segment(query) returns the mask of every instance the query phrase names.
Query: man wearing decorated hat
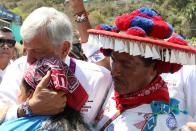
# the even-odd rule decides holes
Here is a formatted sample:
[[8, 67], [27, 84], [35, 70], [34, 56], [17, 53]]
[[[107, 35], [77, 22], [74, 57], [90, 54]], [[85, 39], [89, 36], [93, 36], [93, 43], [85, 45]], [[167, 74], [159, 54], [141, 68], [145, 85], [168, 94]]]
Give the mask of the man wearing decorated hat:
[[[169, 94], [167, 86], [160, 76], [161, 73], [173, 73], [179, 70], [184, 64], [191, 64], [195, 65], [195, 56], [196, 50], [188, 46], [186, 42], [177, 35], [173, 34], [173, 30], [172, 26], [163, 20], [162, 17], [153, 10], [143, 7], [129, 14], [116, 17], [115, 26], [111, 26], [104, 24], [97, 26], [95, 30], [89, 30], [89, 39], [87, 45], [94, 44], [101, 47], [103, 54], [107, 56], [111, 56], [112, 62], [111, 72], [113, 77], [114, 85], [109, 92], [106, 100], [96, 120], [96, 126], [97, 130], [140, 130], [173, 130], [182, 127], [188, 120], [187, 111], [179, 108], [179, 102], [177, 99], [169, 98]], [[79, 23], [80, 27], [85, 25], [85, 21], [81, 23]]]

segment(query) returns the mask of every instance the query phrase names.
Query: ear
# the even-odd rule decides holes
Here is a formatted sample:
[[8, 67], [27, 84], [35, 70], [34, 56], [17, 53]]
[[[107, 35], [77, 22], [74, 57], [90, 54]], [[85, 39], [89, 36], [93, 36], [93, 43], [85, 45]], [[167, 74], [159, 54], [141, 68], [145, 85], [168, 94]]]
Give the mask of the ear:
[[153, 65], [149, 70], [150, 75], [152, 78], [152, 79], [156, 78], [154, 77], [157, 76], [157, 71], [154, 67]]
[[69, 53], [71, 45], [69, 42], [65, 41], [63, 44], [63, 56], [66, 57]]

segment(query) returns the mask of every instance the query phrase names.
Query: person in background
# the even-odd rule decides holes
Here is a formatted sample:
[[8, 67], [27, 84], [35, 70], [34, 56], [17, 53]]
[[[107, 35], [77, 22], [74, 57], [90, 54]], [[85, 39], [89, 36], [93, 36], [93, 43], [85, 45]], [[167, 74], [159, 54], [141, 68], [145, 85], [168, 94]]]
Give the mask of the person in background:
[[15, 45], [16, 41], [15, 43], [14, 37], [10, 28], [6, 27], [1, 27], [0, 30], [0, 84], [6, 71], [8, 66], [12, 61], [12, 59], [14, 52]]
[[53, 116], [44, 116], [24, 117], [8, 121], [0, 125], [0, 130], [14, 130], [45, 130], [76, 131], [86, 131], [90, 130], [87, 125], [87, 124], [84, 123], [82, 116], [80, 113], [80, 111], [87, 98], [87, 94], [86, 93], [78, 81], [73, 81], [75, 78], [74, 74], [70, 71], [68, 65], [67, 65], [57, 58], [55, 57], [45, 57], [38, 60], [29, 67], [25, 73], [20, 88], [21, 92], [19, 96], [19, 101], [18, 103], [20, 104], [31, 98], [36, 87], [36, 86], [40, 81], [47, 73], [49, 71], [51, 72], [51, 76], [49, 79], [49, 83], [48, 88], [53, 88], [58, 91], [61, 90], [65, 92], [67, 96], [66, 101], [66, 105], [63, 112]]
[[[8, 120], [15, 119], [18, 117], [40, 115], [54, 115], [59, 113], [64, 110], [66, 94], [62, 91], [53, 91], [47, 88], [47, 83], [38, 84], [39, 87], [45, 87], [43, 88], [36, 88], [31, 99], [27, 100], [25, 103], [19, 104], [17, 102], [17, 97], [21, 91], [19, 87], [26, 69], [30, 65], [38, 59], [44, 57], [56, 56], [64, 62], [71, 68], [73, 68], [72, 72], [73, 72], [80, 83], [87, 93], [88, 97], [82, 107], [81, 112], [84, 117], [85, 122], [89, 124], [93, 121], [102, 104], [111, 85], [111, 76], [109, 71], [104, 68], [92, 63], [88, 63], [84, 61], [77, 60], [69, 57], [68, 54], [69, 53], [73, 37], [73, 33], [71, 23], [67, 16], [63, 13], [53, 8], [49, 7], [42, 7], [33, 11], [24, 21], [21, 27], [21, 35], [23, 40], [23, 44], [28, 56], [24, 56], [16, 60], [9, 68], [8, 72], [6, 72], [5, 77], [2, 82], [0, 86], [0, 117], [3, 122]], [[25, 107], [32, 111], [30, 112], [26, 111]]]
[[99, 49], [99, 45], [95, 45], [94, 43], [87, 43], [88, 39], [88, 34], [87, 30], [92, 28], [90, 24], [90, 22], [88, 18], [88, 11], [87, 13], [84, 7], [83, 0], [70, 0], [67, 2], [67, 0], [65, 0], [65, 4], [66, 3], [69, 3], [72, 9], [73, 13], [75, 17], [75, 21], [77, 26], [78, 31], [79, 31], [81, 47], [82, 47], [83, 51], [89, 62], [95, 63], [104, 67], [110, 70], [110, 66], [109, 57], [104, 56], [100, 51]]
[[[181, 102], [174, 98], [170, 98], [168, 88], [166, 82], [161, 78], [160, 74], [165, 73], [172, 73], [176, 72], [181, 68], [183, 64], [196, 64], [191, 60], [196, 58], [196, 50], [187, 46], [187, 42], [181, 39], [177, 35], [173, 34], [172, 26], [163, 20], [161, 16], [155, 11], [149, 8], [143, 7], [124, 15], [116, 17], [115, 25], [113, 26], [102, 24], [93, 29], [89, 30], [90, 35], [89, 36], [88, 43], [100, 44], [103, 54], [111, 57], [112, 61], [111, 72], [113, 79], [114, 85], [109, 92], [106, 100], [96, 120], [95, 127], [99, 130], [121, 130], [125, 131], [150, 130], [183, 130], [188, 129], [184, 126], [189, 120], [189, 115], [187, 115], [187, 111], [179, 108], [180, 103]], [[191, 53], [191, 56], [186, 54]], [[167, 41], [164, 39], [169, 38]]]
[[16, 43], [15, 46], [13, 55], [12, 60], [15, 60], [24, 55], [25, 55], [23, 47], [24, 46], [18, 43]]
[[83, 50], [81, 48], [81, 44], [79, 43], [73, 43], [72, 48], [69, 54], [69, 56], [80, 60], [87, 61], [86, 57], [83, 53]]
[[17, 59], [18, 57], [19, 59], [19, 51], [15, 46], [13, 53], [12, 61], [13, 59], [13, 61]]
[[[106, 128], [106, 130], [113, 129], [118, 129], [122, 130], [123, 128], [120, 127], [126, 127], [125, 130], [132, 130], [132, 128], [128, 128], [130, 124], [130, 121], [128, 125], [125, 121], [129, 119], [129, 117], [125, 117], [125, 115], [122, 114], [126, 114], [126, 116], [131, 116], [123, 112], [127, 112], [129, 111], [124, 111], [116, 114], [111, 112], [115, 110], [115, 106], [112, 107], [111, 104], [118, 104], [126, 102], [125, 107], [126, 108], [130, 102], [126, 101], [126, 96], [122, 95], [123, 96], [122, 101], [121, 100], [121, 95], [119, 95], [119, 99], [116, 100], [120, 100], [120, 101], [116, 101], [116, 102], [111, 99], [112, 97], [114, 99], [113, 95], [116, 93], [112, 93], [110, 97], [109, 95], [104, 106], [105, 106], [101, 112], [100, 116], [98, 117], [101, 117], [101, 122], [99, 118], [97, 128], [102, 130]], [[131, 78], [127, 79], [125, 77], [125, 73], [126, 75], [129, 71], [128, 67], [123, 67], [123, 65], [131, 65], [132, 62], [133, 66], [135, 61], [134, 59], [130, 60], [130, 64], [129, 61], [128, 54], [124, 53], [121, 53], [125, 47], [121, 47], [121, 50], [118, 52], [116, 48], [111, 54], [111, 51], [109, 51], [111, 55], [112, 53], [113, 64], [111, 65], [117, 65], [112, 67], [112, 75], [115, 81], [114, 82], [114, 87], [115, 91], [119, 94], [119, 90], [124, 90], [119, 88], [119, 85], [126, 86], [128, 89], [127, 85], [128, 81], [133, 82], [135, 81], [131, 81]], [[76, 14], [76, 18], [81, 18], [77, 16], [84, 16], [86, 17], [81, 17], [84, 19], [80, 19], [80, 22], [77, 22], [80, 33], [84, 35], [83, 40], [87, 40], [89, 35], [87, 31], [87, 29], [91, 28], [90, 24], [88, 20], [87, 14], [82, 3], [82, 0], [77, 1], [77, 2], [75, 0], [71, 0], [69, 1], [73, 9]], [[91, 46], [93, 47], [87, 49], [86, 53], [84, 49], [84, 53], [88, 54], [88, 52], [92, 52], [95, 53], [94, 48], [99, 49], [96, 45], [93, 46], [93, 44], [98, 44], [99, 43], [93, 43], [97, 40], [93, 41], [91, 37], [88, 39], [92, 41], [90, 41], [85, 45]], [[143, 128], [141, 127], [142, 125], [142, 120], [141, 123], [134, 126], [138, 128], [144, 129], [145, 127], [143, 124]], [[135, 33], [134, 35], [137, 34], [137, 28], [136, 28], [134, 33], [133, 29], [129, 31], [130, 34]], [[99, 36], [105, 36], [110, 37], [109, 32], [107, 36], [105, 31], [104, 33]], [[123, 18], [121, 22], [122, 26], [126, 26], [127, 25], [122, 23], [124, 22], [126, 23], [126, 22]], [[133, 69], [135, 70], [130, 71], [129, 77], [132, 76], [131, 71], [133, 75], [133, 71], [138, 69]], [[99, 31], [95, 31], [91, 33], [94, 34], [98, 34]], [[192, 123], [187, 125], [191, 130]], [[141, 79], [143, 79], [142, 76], [140, 77], [134, 79], [136, 80]], [[98, 41], [104, 43], [104, 41], [106, 41], [106, 39]], [[112, 26], [106, 26], [109, 27], [110, 31], [112, 30]], [[112, 118], [107, 121], [107, 123], [106, 121], [107, 117]], [[142, 30], [140, 35], [144, 35], [143, 30]], [[107, 48], [111, 48], [112, 47], [106, 44]], [[135, 95], [132, 95], [132, 97], [127, 98], [127, 100], [132, 98]], [[100, 29], [104, 30], [100, 25], [99, 28]], [[162, 66], [163, 68], [158, 70], [163, 70], [164, 66]], [[122, 122], [121, 125], [116, 124], [119, 123]], [[154, 13], [149, 13], [150, 16]], [[176, 66], [178, 69], [174, 71], [176, 71], [179, 69], [181, 69]], [[132, 94], [138, 94], [136, 93], [129, 93]], [[127, 48], [126, 52], [130, 48]], [[147, 122], [147, 119], [143, 120]], [[104, 125], [104, 120], [106, 123]], [[77, 12], [81, 12], [82, 13], [77, 13]], [[104, 52], [107, 54], [107, 51]], [[152, 62], [153, 64], [153, 61], [149, 62], [151, 63]], [[120, 48], [120, 46], [116, 46]], [[166, 65], [168, 64], [164, 64], [162, 65]], [[167, 66], [165, 66], [166, 70]], [[181, 126], [183, 125], [181, 122]], [[139, 68], [139, 64], [138, 67], [136, 68]], [[142, 75], [144, 76], [147, 74]], [[123, 118], [124, 120], [120, 119]], [[78, 4], [79, 1], [80, 4]], [[124, 18], [126, 18], [125, 15]], [[161, 65], [163, 64], [158, 64]], [[132, 109], [131, 107], [130, 110]], [[187, 127], [183, 128], [184, 129]]]

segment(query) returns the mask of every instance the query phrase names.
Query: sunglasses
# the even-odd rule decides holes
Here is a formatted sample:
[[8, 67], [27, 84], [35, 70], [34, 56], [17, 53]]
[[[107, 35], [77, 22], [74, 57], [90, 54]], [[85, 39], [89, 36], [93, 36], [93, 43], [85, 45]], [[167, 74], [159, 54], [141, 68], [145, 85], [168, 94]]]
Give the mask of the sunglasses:
[[0, 38], [0, 47], [2, 47], [6, 44], [9, 48], [11, 48], [15, 46], [16, 41], [11, 39], [4, 39]]

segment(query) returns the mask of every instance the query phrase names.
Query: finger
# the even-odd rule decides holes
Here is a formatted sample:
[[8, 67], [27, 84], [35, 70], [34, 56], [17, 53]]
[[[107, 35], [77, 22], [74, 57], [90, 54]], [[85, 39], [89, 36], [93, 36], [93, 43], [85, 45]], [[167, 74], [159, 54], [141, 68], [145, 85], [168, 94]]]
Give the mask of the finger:
[[63, 104], [67, 102], [67, 96], [65, 95], [61, 96], [60, 96], [62, 101], [62, 105]]
[[188, 122], [186, 126], [193, 130], [193, 129], [196, 130], [196, 122]]
[[59, 93], [55, 90], [49, 89], [46, 88], [44, 88], [43, 87], [42, 92], [50, 94], [57, 95]]
[[47, 71], [47, 73], [38, 84], [36, 87], [35, 92], [40, 90], [44, 88], [47, 88], [50, 78], [51, 74], [51, 71]]
[[58, 91], [58, 94], [61, 96], [66, 96], [66, 93], [63, 91]]
[[65, 106], [66, 105], [67, 99], [66, 94], [64, 98], [65, 102]]

